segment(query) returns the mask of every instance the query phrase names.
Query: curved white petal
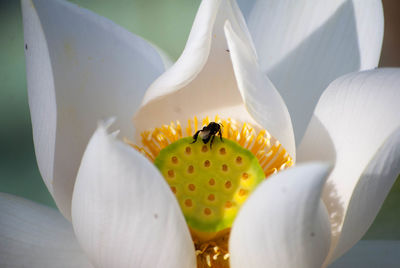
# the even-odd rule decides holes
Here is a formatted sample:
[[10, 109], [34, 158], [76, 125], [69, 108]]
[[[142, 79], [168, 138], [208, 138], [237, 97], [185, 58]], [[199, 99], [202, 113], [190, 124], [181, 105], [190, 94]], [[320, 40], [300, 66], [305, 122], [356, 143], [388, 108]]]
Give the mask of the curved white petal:
[[328, 164], [318, 163], [312, 163], [304, 165], [300, 165], [285, 171], [281, 172], [262, 183], [246, 202], [241, 209], [233, 225], [230, 238], [231, 268], [243, 267], [250, 268], [254, 267], [285, 268], [320, 268], [329, 250], [330, 240], [330, 227], [328, 215], [320, 196], [324, 184], [330, 170]]
[[336, 156], [336, 165], [326, 184], [323, 195], [323, 199], [327, 206], [331, 219], [333, 235], [330, 258], [335, 259], [341, 255], [358, 241], [370, 226], [392, 185], [400, 172], [400, 92], [399, 88], [400, 80], [400, 69], [381, 69], [377, 70], [350, 74], [340, 78], [331, 84], [322, 96], [316, 108], [313, 121], [317, 122], [330, 135], [326, 139], [330, 141], [325, 144], [319, 141], [318, 136], [327, 136], [315, 127], [310, 127], [305, 134], [305, 142], [300, 145], [298, 152], [298, 161], [329, 158], [333, 151]]
[[168, 53], [161, 48], [155, 44], [151, 42], [148, 40], [146, 40], [158, 53], [164, 65], [164, 68], [165, 70], [169, 68], [173, 65], [174, 61], [173, 60]]
[[379, 267], [390, 268], [398, 268], [400, 261], [400, 241], [392, 240], [362, 240], [355, 245], [352, 249], [343, 256], [337, 260], [331, 265], [327, 268], [352, 268], [356, 267], [369, 268], [375, 268]]
[[15, 268], [25, 267], [36, 268], [87, 268], [92, 267], [88, 259], [84, 254], [76, 240], [71, 224], [57, 211], [42, 205], [37, 204], [31, 201], [8, 194], [0, 193], [0, 267]]
[[343, 254], [353, 246], [357, 241], [361, 239], [373, 222], [392, 186], [394, 182], [400, 173], [400, 126], [382, 145], [363, 171], [350, 199], [340, 234], [336, 234], [339, 236], [335, 249], [332, 253], [331, 259], [335, 259]]
[[208, 116], [213, 119], [216, 114], [223, 118], [230, 118], [258, 125], [245, 109], [244, 101], [238, 89], [224, 32], [224, 24], [226, 20], [230, 21], [235, 32], [242, 40], [247, 40], [253, 46], [245, 22], [239, 9], [234, 0], [202, 0], [184, 51], [176, 63], [152, 84], [146, 93], [141, 107], [135, 116], [134, 121], [137, 134], [144, 130], [149, 129], [178, 120], [183, 123], [194, 116], [203, 117]]
[[132, 148], [118, 141], [106, 133], [104, 127], [100, 126], [91, 139], [83, 157], [77, 178], [72, 200], [72, 221], [78, 239], [92, 261], [98, 267], [195, 267], [196, 263], [193, 243], [186, 223], [175, 198], [162, 176], [154, 166], [144, 157]]
[[143, 40], [105, 19], [65, 1], [55, 0], [23, 0], [22, 5], [26, 48], [25, 53], [26, 59], [29, 101], [31, 113], [35, 146], [40, 171], [59, 208], [66, 217], [70, 219], [70, 202], [76, 173], [85, 147], [99, 119], [113, 115], [117, 116], [122, 124], [117, 126], [125, 136], [131, 135], [133, 131], [130, 121], [147, 87], [163, 70], [163, 62], [154, 48]]
[[297, 142], [302, 137], [315, 106], [321, 94], [331, 81], [344, 74], [355, 71], [370, 69], [377, 66], [380, 54], [383, 36], [383, 13], [381, 0], [333, 0], [329, 1], [309, 0], [258, 0], [249, 15], [248, 24], [261, 62], [261, 66], [282, 95], [288, 106], [293, 122]]
[[239, 89], [248, 111], [252, 116], [263, 128], [268, 130], [285, 148], [291, 156], [295, 159], [295, 150], [296, 150], [292, 126], [290, 116], [286, 106], [282, 98], [272, 83], [265, 74], [260, 71], [255, 52], [251, 46], [251, 41], [245, 40], [241, 40], [237, 34], [233, 30], [228, 20], [225, 25], [225, 32], [229, 48], [233, 66]]

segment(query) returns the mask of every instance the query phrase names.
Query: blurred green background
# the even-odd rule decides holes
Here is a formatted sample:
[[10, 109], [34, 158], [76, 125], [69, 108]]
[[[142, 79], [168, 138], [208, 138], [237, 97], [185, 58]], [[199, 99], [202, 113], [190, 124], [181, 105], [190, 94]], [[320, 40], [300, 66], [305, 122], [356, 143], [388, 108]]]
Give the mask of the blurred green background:
[[[54, 203], [41, 179], [36, 162], [34, 152], [26, 86], [23, 33], [21, 13], [19, 1], [9, 0], [0, 0], [0, 115], [0, 192], [7, 192], [55, 207]], [[71, 2], [78, 4], [112, 20], [118, 24], [154, 43], [165, 50], [175, 61], [182, 51], [200, 0], [120, 0], [116, 1], [98, 0], [71, 0]], [[373, 225], [364, 238], [371, 239], [400, 239], [400, 179], [398, 179], [393, 187]], [[400, 10], [400, 1], [396, 0], [384, 0], [385, 10], [385, 38], [380, 66], [400, 66], [400, 20], [398, 14]]]

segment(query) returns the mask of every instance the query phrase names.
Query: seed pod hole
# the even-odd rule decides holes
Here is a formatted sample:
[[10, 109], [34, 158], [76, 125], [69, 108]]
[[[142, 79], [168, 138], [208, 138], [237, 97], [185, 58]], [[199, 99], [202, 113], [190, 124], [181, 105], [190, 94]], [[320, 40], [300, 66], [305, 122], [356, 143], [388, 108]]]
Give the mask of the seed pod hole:
[[214, 186], [215, 184], [215, 180], [212, 178], [211, 178], [208, 183], [209, 183], [210, 186]]
[[188, 188], [190, 191], [195, 191], [196, 187], [194, 184], [190, 184], [189, 183]]
[[171, 158], [171, 162], [174, 164], [177, 164], [178, 162], [178, 158], [176, 156], [172, 156]]
[[193, 203], [192, 205], [192, 200], [190, 199], [186, 199], [184, 203], [185, 203], [185, 206], [190, 207], [192, 207]]
[[194, 173], [194, 168], [191, 164], [188, 168], [188, 173], [190, 174]]
[[225, 172], [229, 171], [228, 170], [228, 165], [224, 164], [222, 166], [222, 170]]
[[243, 189], [240, 189], [239, 192], [239, 196], [245, 196], [247, 193], [247, 191]]
[[210, 215], [212, 212], [210, 208], [205, 208], [204, 211], [205, 216], [206, 215]]

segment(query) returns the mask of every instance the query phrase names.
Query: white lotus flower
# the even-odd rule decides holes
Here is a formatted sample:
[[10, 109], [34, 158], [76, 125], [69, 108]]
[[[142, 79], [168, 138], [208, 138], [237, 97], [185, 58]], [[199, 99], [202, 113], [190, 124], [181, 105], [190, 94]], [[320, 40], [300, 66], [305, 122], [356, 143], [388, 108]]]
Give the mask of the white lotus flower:
[[[229, 255], [205, 254], [199, 254], [203, 267], [219, 261], [231, 267], [325, 267], [353, 246], [368, 229], [399, 172], [400, 164], [400, 114], [398, 106], [399, 98], [400, 69], [387, 69], [348, 74], [334, 81], [320, 97], [321, 93], [332, 80], [347, 72], [375, 68], [378, 62], [382, 37], [383, 15], [380, 1], [289, 1], [257, 1], [249, 16], [250, 33], [234, 0], [202, 0], [183, 54], [173, 66], [164, 72], [162, 58], [151, 45], [104, 19], [66, 2], [46, 0], [22, 0], [24, 24], [28, 86], [36, 155], [42, 176], [63, 215], [72, 222], [73, 227], [56, 211], [4, 193], [0, 195], [0, 267], [196, 267], [196, 254], [194, 244], [180, 206], [162, 175], [148, 159], [107, 132], [107, 126], [101, 123], [95, 132], [97, 121], [113, 115], [117, 120], [113, 126], [120, 130], [120, 136], [129, 137], [133, 131], [130, 120], [135, 113], [134, 127], [137, 134], [178, 120], [185, 122], [194, 116], [202, 118], [219, 116], [234, 126], [224, 124], [224, 143], [218, 142], [213, 146], [230, 145], [227, 131], [237, 124], [250, 123], [256, 131], [269, 130], [272, 147], [279, 142], [282, 146], [275, 150], [283, 162], [272, 169], [260, 160], [259, 166], [268, 172], [296, 160], [296, 166], [272, 176], [261, 183], [240, 210], [233, 223], [229, 240]], [[250, 143], [252, 131], [240, 132], [239, 144], [258, 152]], [[296, 152], [292, 123], [297, 139], [301, 138], [312, 113], [312, 118]], [[368, 244], [369, 256], [380, 257], [375, 247]], [[181, 136], [177, 128], [172, 127], [166, 135]], [[158, 157], [157, 153], [149, 153], [150, 158]], [[146, 139], [134, 143], [146, 145]]]

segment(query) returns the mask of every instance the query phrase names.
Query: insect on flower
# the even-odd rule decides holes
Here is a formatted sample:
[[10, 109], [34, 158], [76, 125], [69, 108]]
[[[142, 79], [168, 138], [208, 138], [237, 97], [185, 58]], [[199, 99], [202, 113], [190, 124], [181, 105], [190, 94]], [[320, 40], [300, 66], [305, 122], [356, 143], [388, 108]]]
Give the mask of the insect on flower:
[[[221, 128], [222, 124], [214, 122], [210, 122], [209, 124], [196, 132], [193, 137], [194, 141], [191, 143], [195, 143], [196, 142], [199, 135], [205, 145], [206, 144], [210, 141], [210, 149], [212, 148], [212, 144], [215, 136], [218, 132], [218, 134], [220, 138], [223, 142]], [[211, 142], [210, 140], [211, 138]]]

